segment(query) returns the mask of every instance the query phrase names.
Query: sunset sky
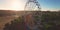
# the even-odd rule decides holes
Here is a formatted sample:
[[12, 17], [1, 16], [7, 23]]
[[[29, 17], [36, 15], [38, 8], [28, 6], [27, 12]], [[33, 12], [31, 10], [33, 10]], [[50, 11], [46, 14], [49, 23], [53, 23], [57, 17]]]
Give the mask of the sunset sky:
[[[7, 10], [24, 10], [25, 2], [26, 4], [27, 0], [0, 0], [0, 9]], [[38, 0], [38, 1], [41, 6], [41, 10], [60, 10], [60, 0]]]

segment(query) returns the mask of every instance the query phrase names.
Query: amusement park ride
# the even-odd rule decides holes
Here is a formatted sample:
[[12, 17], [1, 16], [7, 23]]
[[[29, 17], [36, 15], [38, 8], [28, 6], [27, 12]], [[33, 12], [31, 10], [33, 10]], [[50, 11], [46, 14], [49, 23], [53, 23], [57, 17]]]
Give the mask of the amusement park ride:
[[[29, 30], [41, 30], [37, 27], [40, 27], [40, 23], [41, 19], [40, 20], [41, 16], [40, 17], [41, 13], [38, 11], [41, 11], [41, 9], [40, 5], [37, 0], [28, 0], [26, 4], [24, 10], [25, 10], [25, 17], [24, 15], [25, 19], [25, 23], [27, 24], [25, 24], [29, 29], [27, 30], [31, 29]], [[28, 12], [26, 14], [26, 12], [27, 10]], [[30, 11], [30, 14], [29, 12]], [[36, 17], [38, 18], [35, 18]]]

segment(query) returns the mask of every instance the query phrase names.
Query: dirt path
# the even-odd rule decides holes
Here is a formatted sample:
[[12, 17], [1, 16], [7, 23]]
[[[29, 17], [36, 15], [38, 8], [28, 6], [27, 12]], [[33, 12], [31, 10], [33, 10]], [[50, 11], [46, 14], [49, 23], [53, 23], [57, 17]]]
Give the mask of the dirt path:
[[8, 16], [6, 17], [0, 17], [0, 30], [3, 30], [4, 25], [7, 23], [8, 23], [18, 17]]

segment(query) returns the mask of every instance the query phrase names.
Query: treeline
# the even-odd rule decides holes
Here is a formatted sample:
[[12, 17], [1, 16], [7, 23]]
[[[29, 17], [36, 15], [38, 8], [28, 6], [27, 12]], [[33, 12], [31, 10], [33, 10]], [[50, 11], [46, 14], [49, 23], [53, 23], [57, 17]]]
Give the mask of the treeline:
[[60, 12], [52, 12], [48, 11], [43, 13], [41, 18], [42, 18], [41, 24], [42, 22], [43, 28], [45, 30], [60, 30]]
[[0, 10], [0, 17], [5, 16], [11, 16], [16, 14], [16, 12], [15, 11], [5, 10]]

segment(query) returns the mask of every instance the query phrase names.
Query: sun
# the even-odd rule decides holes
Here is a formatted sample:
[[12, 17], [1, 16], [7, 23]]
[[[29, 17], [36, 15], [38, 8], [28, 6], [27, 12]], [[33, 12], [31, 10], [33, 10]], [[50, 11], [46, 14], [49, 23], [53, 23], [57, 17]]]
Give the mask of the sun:
[[11, 9], [18, 11], [20, 7], [20, 6], [19, 2], [13, 2], [11, 7], [13, 8]]
[[11, 5], [11, 9], [14, 10], [19, 11], [23, 8], [22, 5], [23, 7], [22, 3], [23, 2], [20, 2], [16, 0], [17, 1], [13, 1]]

